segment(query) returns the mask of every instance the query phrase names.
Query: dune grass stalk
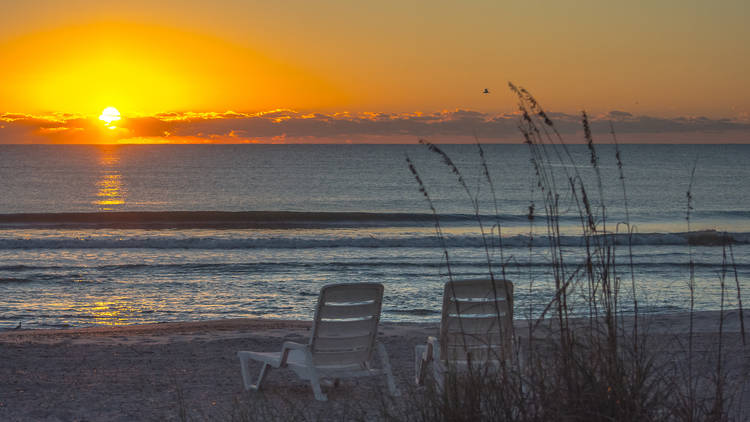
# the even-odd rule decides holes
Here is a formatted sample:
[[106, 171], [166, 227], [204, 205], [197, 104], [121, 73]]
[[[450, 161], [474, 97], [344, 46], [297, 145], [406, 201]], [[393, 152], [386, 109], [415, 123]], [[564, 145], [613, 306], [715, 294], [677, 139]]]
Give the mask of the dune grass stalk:
[[731, 241], [727, 241], [723, 244], [728, 250], [730, 263], [732, 270], [736, 288], [740, 326], [740, 329], [743, 346], [747, 346], [746, 339], [746, 335], [744, 321], [743, 307], [742, 300], [741, 287], [738, 276], [736, 262], [735, 262], [733, 249]]

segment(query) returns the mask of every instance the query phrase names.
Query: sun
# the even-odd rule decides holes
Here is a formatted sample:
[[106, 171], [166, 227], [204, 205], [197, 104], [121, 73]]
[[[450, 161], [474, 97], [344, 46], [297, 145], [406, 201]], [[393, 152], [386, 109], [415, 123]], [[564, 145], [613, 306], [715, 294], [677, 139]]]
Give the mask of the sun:
[[112, 125], [112, 122], [120, 120], [121, 118], [120, 112], [116, 108], [112, 107], [107, 107], [101, 112], [103, 113], [99, 116], [99, 120], [105, 121], [105, 125], [111, 129], [116, 128]]

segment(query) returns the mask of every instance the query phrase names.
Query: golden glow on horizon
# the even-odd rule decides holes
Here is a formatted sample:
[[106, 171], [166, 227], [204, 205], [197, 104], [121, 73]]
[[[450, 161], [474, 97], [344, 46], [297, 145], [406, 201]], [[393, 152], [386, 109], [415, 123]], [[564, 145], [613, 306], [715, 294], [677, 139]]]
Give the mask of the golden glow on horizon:
[[252, 50], [215, 37], [161, 26], [111, 22], [69, 26], [30, 34], [0, 43], [0, 57], [4, 60], [0, 72], [0, 110], [22, 110], [26, 112], [59, 111], [97, 116], [103, 103], [115, 104], [136, 114], [151, 114], [178, 110], [260, 110], [277, 108], [281, 105], [297, 107], [327, 107], [341, 102], [341, 94], [323, 79], [288, 64], [275, 61]]

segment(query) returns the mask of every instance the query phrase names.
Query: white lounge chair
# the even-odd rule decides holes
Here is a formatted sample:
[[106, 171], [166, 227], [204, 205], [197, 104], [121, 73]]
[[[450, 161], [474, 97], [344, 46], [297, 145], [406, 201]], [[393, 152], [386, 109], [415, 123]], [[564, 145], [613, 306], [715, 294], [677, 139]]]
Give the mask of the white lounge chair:
[[417, 345], [415, 351], [415, 380], [418, 385], [423, 385], [428, 366], [432, 365], [435, 382], [442, 386], [447, 368], [454, 368], [458, 370], [467, 368], [470, 362], [477, 365], [496, 366], [511, 359], [513, 311], [513, 284], [505, 280], [462, 280], [446, 282], [444, 289], [441, 324], [438, 338], [431, 336], [424, 345]]
[[[322, 392], [320, 378], [342, 378], [381, 375], [385, 375], [389, 392], [395, 396], [399, 395], [384, 346], [376, 341], [383, 294], [383, 285], [378, 283], [327, 284], [321, 290], [316, 310], [310, 339], [307, 345], [288, 341], [283, 343], [281, 351], [268, 353], [245, 351], [238, 352], [245, 389], [259, 390], [269, 368], [289, 367], [302, 379], [310, 381], [316, 400], [326, 401], [328, 397]], [[263, 363], [257, 382], [253, 385], [249, 373], [248, 362], [252, 359]], [[382, 368], [377, 369], [370, 366], [374, 350], [379, 354]]]

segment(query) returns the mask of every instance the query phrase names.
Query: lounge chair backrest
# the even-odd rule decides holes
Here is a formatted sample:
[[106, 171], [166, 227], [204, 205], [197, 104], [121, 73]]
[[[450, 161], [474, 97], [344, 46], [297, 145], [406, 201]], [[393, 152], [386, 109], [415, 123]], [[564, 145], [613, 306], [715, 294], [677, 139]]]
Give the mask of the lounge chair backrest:
[[364, 364], [369, 361], [374, 350], [383, 297], [383, 285], [378, 283], [351, 283], [324, 286], [321, 290], [314, 321], [313, 330], [310, 340], [310, 346], [315, 366]]
[[480, 362], [490, 360], [496, 361], [506, 359], [509, 352], [512, 336], [513, 304], [513, 285], [510, 281], [482, 279], [483, 280], [470, 280], [450, 281], [445, 284], [440, 335], [441, 359], [451, 361], [467, 361]]

